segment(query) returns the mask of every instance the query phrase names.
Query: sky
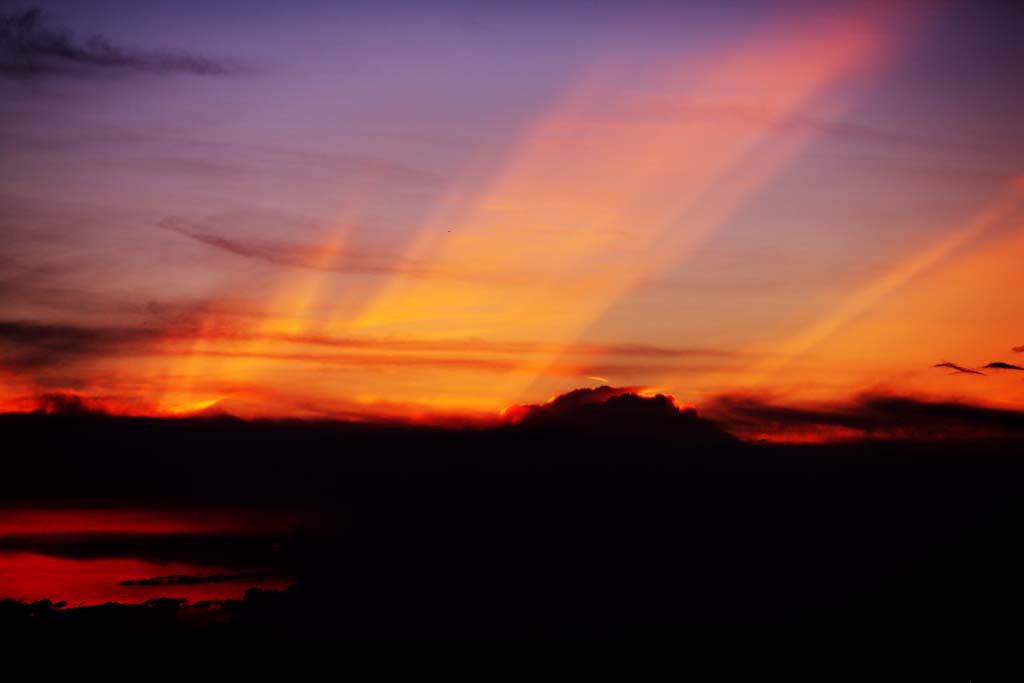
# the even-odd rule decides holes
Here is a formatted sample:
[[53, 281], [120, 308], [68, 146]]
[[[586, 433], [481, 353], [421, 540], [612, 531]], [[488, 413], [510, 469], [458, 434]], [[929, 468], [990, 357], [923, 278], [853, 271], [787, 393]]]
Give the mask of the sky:
[[872, 391], [1024, 409], [1024, 372], [985, 364], [1024, 366], [1024, 229], [1024, 90], [1020, 86], [1024, 8], [1013, 2], [540, 3], [126, 2], [0, 3], [0, 409], [14, 411], [81, 405], [126, 414], [181, 415], [218, 410], [245, 417], [387, 419], [444, 424], [494, 420], [508, 405], [536, 403], [579, 387], [625, 386], [710, 410], [725, 397], [754, 396], [788, 403], [841, 402]]

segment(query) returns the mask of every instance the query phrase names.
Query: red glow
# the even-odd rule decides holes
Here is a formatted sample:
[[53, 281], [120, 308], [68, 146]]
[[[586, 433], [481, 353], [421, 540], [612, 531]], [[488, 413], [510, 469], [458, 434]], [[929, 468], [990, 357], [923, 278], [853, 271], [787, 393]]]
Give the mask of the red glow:
[[190, 603], [202, 600], [241, 599], [249, 587], [283, 589], [292, 582], [282, 577], [259, 577], [212, 583], [202, 583], [182, 585], [124, 586], [121, 581], [175, 575], [208, 576], [218, 574], [238, 574], [238, 569], [230, 570], [177, 562], [162, 563], [130, 558], [74, 559], [52, 557], [31, 553], [0, 553], [0, 598], [10, 597], [28, 601], [42, 600], [65, 601], [71, 606], [93, 605], [107, 602], [140, 603], [150, 599], [165, 597], [186, 599]]
[[[71, 605], [88, 605], [111, 601], [135, 604], [156, 597], [184, 598], [190, 602], [241, 598], [249, 587], [284, 588], [290, 581], [280, 576], [262, 576], [259, 572], [202, 565], [178, 561], [158, 561], [128, 557], [82, 559], [49, 556], [32, 552], [0, 551], [0, 598], [14, 598], [29, 601], [44, 599], [67, 602]], [[283, 533], [298, 528], [299, 522], [297, 515], [243, 510], [40, 509], [12, 509], [0, 511], [0, 540], [29, 538], [58, 539], [70, 547], [98, 536], [116, 535], [142, 539], [170, 535]], [[237, 578], [212, 582], [163, 585], [121, 585], [122, 581], [175, 575], [201, 576], [229, 575]]]
[[29, 509], [0, 510], [0, 536], [63, 535], [88, 534], [189, 534], [212, 533], [277, 533], [293, 530], [299, 523], [295, 515], [257, 511], [222, 510], [152, 510], [130, 509], [61, 509], [51, 510]]

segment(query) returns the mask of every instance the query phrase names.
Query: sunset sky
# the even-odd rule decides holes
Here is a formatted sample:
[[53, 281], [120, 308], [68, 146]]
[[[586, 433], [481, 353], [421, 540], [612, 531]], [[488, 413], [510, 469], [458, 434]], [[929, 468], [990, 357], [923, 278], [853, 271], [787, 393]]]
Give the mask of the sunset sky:
[[219, 409], [238, 416], [381, 418], [443, 423], [493, 419], [510, 404], [541, 402], [577, 387], [640, 387], [710, 411], [721, 396], [754, 395], [789, 403], [840, 402], [869, 391], [1024, 409], [1024, 371], [991, 368], [981, 375], [932, 366], [945, 361], [975, 370], [995, 361], [1024, 366], [1024, 90], [1024, 9], [1015, 2], [431, 3], [251, 2], [39, 2], [0, 5], [0, 410], [27, 411], [72, 397], [117, 413], [172, 415]]

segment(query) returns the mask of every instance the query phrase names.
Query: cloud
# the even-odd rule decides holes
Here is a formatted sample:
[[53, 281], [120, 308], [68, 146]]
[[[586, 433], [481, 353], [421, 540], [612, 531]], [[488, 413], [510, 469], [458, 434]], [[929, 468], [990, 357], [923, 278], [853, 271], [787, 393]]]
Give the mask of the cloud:
[[370, 348], [394, 351], [413, 351], [512, 354], [549, 354], [555, 352], [584, 356], [619, 356], [646, 359], [678, 359], [686, 357], [741, 360], [761, 357], [762, 354], [704, 347], [669, 348], [645, 344], [549, 344], [533, 342], [507, 342], [477, 338], [429, 339], [365, 338], [339, 337], [311, 334], [277, 335], [273, 339], [301, 344], [319, 345], [331, 347]]
[[[645, 108], [636, 109], [635, 100], [622, 102], [620, 111], [610, 107], [608, 115], [612, 121], [636, 121], [689, 119], [744, 126], [774, 124], [780, 132], [804, 133], [808, 131], [839, 140], [846, 140], [859, 145], [869, 144], [884, 149], [903, 147], [913, 149], [933, 149], [957, 151], [991, 150], [991, 148], [978, 143], [960, 139], [923, 135], [919, 133], [881, 127], [843, 119], [833, 119], [795, 113], [779, 122], [778, 112], [764, 104], [725, 101], [667, 98], [659, 95], [653, 100], [648, 100]], [[996, 174], [1002, 178], [1006, 174]]]
[[72, 358], [105, 354], [132, 344], [152, 341], [164, 335], [163, 329], [142, 326], [138, 327], [86, 327], [74, 325], [42, 323], [9, 320], [0, 322], [0, 359], [5, 367], [23, 370], [30, 370], [60, 364]]
[[996, 369], [1015, 370], [1024, 370], [1024, 367], [1019, 366], [999, 361], [995, 362], [992, 362], [984, 366], [986, 368]]
[[124, 586], [157, 586], [190, 585], [231, 582], [231, 581], [261, 578], [258, 574], [249, 573], [245, 574], [188, 575], [184, 574], [152, 577], [147, 579], [126, 580], [119, 582]]
[[938, 368], [944, 367], [955, 370], [953, 374], [957, 373], [981, 375], [984, 375], [985, 373], [975, 370], [967, 368], [951, 362], [943, 362], [933, 365], [933, 367]]
[[253, 259], [276, 265], [330, 272], [372, 275], [391, 275], [397, 273], [422, 276], [427, 274], [425, 269], [414, 265], [397, 263], [386, 257], [374, 257], [349, 251], [326, 255], [323, 249], [300, 244], [251, 238], [247, 239], [232, 238], [212, 231], [202, 222], [198, 223], [171, 216], [158, 222], [158, 226], [214, 248], [245, 258]]
[[[119, 353], [174, 355], [185, 352], [214, 357], [259, 359], [358, 366], [428, 367], [461, 368], [506, 372], [527, 369], [565, 376], [615, 376], [662, 372], [686, 359], [702, 364], [744, 360], [754, 354], [711, 348], [672, 348], [638, 344], [579, 344], [564, 346], [533, 342], [510, 342], [477, 338], [421, 339], [341, 337], [317, 334], [269, 334], [251, 330], [245, 312], [232, 314], [206, 302], [189, 305], [166, 305], [152, 302], [144, 307], [132, 306], [130, 312], [145, 314], [144, 322], [127, 325], [95, 326], [20, 320], [0, 320], [0, 360], [7, 368], [25, 372], [36, 371], [82, 360]], [[188, 342], [199, 338], [220, 344], [214, 348], [184, 350], [166, 342]], [[567, 359], [552, 365], [535, 359], [556, 350]], [[274, 346], [253, 350], [238, 347], [235, 343], [263, 341]]]
[[100, 402], [77, 392], [65, 391], [43, 393], [38, 399], [39, 410], [47, 414], [61, 414], [65, 415], [106, 413]]
[[871, 438], [907, 438], [921, 440], [935, 440], [947, 438], [1010, 437], [1024, 436], [1024, 412], [953, 401], [934, 401], [905, 396], [881, 394], [864, 394], [847, 403], [825, 404], [783, 405], [756, 396], [744, 395], [729, 395], [716, 398], [707, 408], [707, 412], [727, 429], [745, 438], [787, 441], [822, 441]]
[[693, 407], [679, 405], [673, 397], [660, 394], [645, 396], [638, 394], [639, 388], [602, 386], [595, 388], [577, 389], [554, 398], [546, 404], [512, 406], [503, 411], [502, 418], [520, 429], [607, 435], [655, 437], [693, 441], [726, 443], [732, 441], [732, 437], [707, 420], [700, 418]]
[[1024, 353], [1024, 346], [1017, 346], [1012, 348], [1012, 352]]
[[[962, 141], [931, 137], [847, 121], [822, 119], [808, 116], [796, 116], [787, 121], [784, 125], [798, 130], [808, 129], [831, 136], [848, 139], [856, 143], [871, 143], [888, 148], [899, 146], [924, 149], [946, 149], [957, 151], [989, 149], [981, 145]], [[998, 176], [1003, 178], [1005, 173]]]
[[67, 31], [51, 27], [39, 9], [32, 9], [0, 17], [0, 74], [24, 78], [63, 74], [85, 74], [99, 71], [128, 70], [162, 73], [178, 72], [200, 75], [225, 75], [243, 72], [239, 67], [225, 62], [182, 52], [142, 51], [116, 45], [101, 36], [94, 36], [83, 42]]
[[391, 192], [397, 187], [419, 190], [439, 190], [447, 184], [448, 178], [437, 173], [384, 158], [318, 151], [301, 150], [262, 144], [249, 144], [189, 138], [171, 139], [176, 149], [187, 147], [206, 152], [217, 152], [216, 158], [221, 159], [226, 151], [233, 160], [243, 155], [250, 166], [275, 168], [286, 167], [290, 173], [307, 173], [318, 168], [320, 172], [327, 172], [332, 182], [337, 182], [339, 174], [345, 179], [360, 180], [370, 176], [385, 181]]

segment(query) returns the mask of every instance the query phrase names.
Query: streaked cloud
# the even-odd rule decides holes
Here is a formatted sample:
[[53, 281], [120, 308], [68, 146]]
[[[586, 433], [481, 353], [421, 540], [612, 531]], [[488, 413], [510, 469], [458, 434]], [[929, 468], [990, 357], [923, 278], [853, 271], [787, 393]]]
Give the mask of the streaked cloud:
[[180, 574], [164, 576], [159, 576], [143, 579], [127, 579], [120, 582], [121, 586], [182, 586], [213, 583], [221, 583], [260, 578], [260, 574], [250, 573], [238, 573], [234, 574], [218, 574], [202, 575]]
[[240, 238], [228, 237], [211, 231], [209, 221], [192, 221], [172, 216], [159, 221], [158, 226], [214, 248], [245, 258], [253, 259], [276, 265], [328, 272], [347, 273], [366, 275], [392, 275], [397, 273], [414, 276], [424, 276], [430, 274], [424, 267], [411, 264], [395, 263], [385, 255], [371, 255], [334, 249], [329, 246], [318, 247], [283, 241], [269, 241], [252, 238]]
[[867, 438], [905, 438], [927, 440], [950, 438], [1000, 437], [1024, 437], [1024, 411], [1000, 408], [981, 404], [936, 400], [889, 394], [865, 394], [847, 402], [790, 404], [751, 394], [736, 394], [719, 397], [708, 404], [706, 412], [732, 432], [750, 439], [764, 439], [780, 441], [819, 441], [852, 440]]
[[932, 366], [936, 368], [947, 368], [952, 370], [956, 373], [967, 374], [982, 375], [986, 374], [980, 371], [968, 368], [952, 362], [941, 362]]
[[0, 74], [24, 78], [58, 75], [88, 75], [96, 72], [116, 70], [129, 70], [151, 72], [176, 72], [207, 76], [243, 73], [241, 67], [219, 60], [183, 52], [169, 52], [154, 50], [138, 50], [115, 44], [101, 36], [93, 36], [83, 41], [76, 38], [71, 32], [54, 27], [40, 9], [30, 9], [0, 18]]

